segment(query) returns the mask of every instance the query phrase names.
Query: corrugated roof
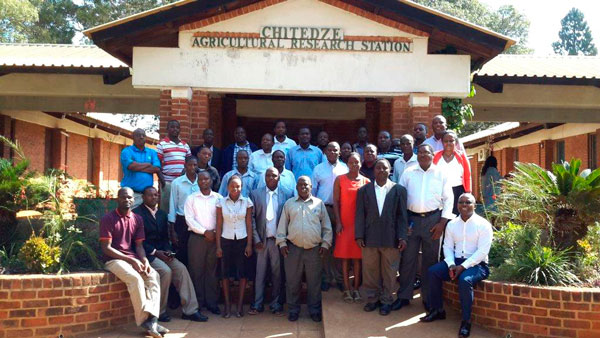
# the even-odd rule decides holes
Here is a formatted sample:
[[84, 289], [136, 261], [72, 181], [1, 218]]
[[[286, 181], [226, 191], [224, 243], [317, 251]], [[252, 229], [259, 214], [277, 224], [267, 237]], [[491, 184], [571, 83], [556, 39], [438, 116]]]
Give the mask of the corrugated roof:
[[476, 74], [478, 76], [503, 77], [531, 77], [596, 79], [600, 78], [600, 57], [588, 56], [567, 56], [557, 55], [547, 56], [525, 55], [512, 55], [502, 54], [497, 56], [485, 64]]
[[0, 46], [0, 66], [17, 67], [52, 67], [75, 68], [128, 68], [129, 66], [104, 51], [96, 46], [92, 45], [47, 44], [8, 44], [2, 43]]
[[464, 144], [471, 141], [482, 139], [486, 138], [493, 135], [517, 128], [520, 126], [520, 122], [506, 122], [501, 124], [500, 124], [473, 134], [460, 138], [461, 142]]

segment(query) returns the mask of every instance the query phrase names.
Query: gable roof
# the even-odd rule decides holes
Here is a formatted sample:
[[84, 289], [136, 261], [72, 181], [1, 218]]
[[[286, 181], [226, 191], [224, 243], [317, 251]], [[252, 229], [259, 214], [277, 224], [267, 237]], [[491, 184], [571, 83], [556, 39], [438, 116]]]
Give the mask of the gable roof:
[[[98, 46], [127, 64], [131, 65], [132, 61], [133, 46], [160, 47], [177, 47], [179, 28], [184, 25], [220, 15], [242, 8], [260, 9], [286, 0], [182, 0], [86, 30], [84, 34], [94, 41]], [[326, 3], [333, 2], [339, 3], [343, 9], [351, 6], [406, 25], [429, 34], [429, 54], [471, 54], [472, 69], [477, 69], [486, 62], [516, 42], [512, 39], [484, 28], [407, 0], [320, 0]]]

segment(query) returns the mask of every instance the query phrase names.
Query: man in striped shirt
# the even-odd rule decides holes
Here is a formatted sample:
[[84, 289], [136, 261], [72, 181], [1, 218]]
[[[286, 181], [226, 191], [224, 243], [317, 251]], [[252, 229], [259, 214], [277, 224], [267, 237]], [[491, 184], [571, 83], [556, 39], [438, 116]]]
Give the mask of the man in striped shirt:
[[168, 213], [169, 211], [170, 190], [172, 181], [183, 174], [185, 162], [185, 158], [191, 156], [191, 151], [189, 145], [182, 140], [179, 139], [180, 131], [180, 123], [176, 120], [170, 120], [167, 124], [167, 132], [168, 136], [161, 141], [157, 146], [158, 157], [161, 163], [161, 169], [166, 183], [161, 191], [160, 204], [160, 209]]

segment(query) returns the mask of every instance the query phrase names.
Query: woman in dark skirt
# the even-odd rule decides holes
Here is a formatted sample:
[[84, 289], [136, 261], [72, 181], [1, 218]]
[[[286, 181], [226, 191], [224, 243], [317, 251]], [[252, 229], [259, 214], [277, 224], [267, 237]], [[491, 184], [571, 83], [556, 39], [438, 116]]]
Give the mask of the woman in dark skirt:
[[225, 303], [225, 307], [223, 317], [228, 319], [231, 315], [231, 307], [229, 287], [229, 279], [236, 279], [240, 280], [236, 317], [243, 317], [243, 305], [244, 293], [250, 268], [250, 258], [252, 254], [252, 211], [253, 205], [250, 199], [241, 196], [242, 182], [240, 176], [234, 175], [227, 182], [228, 196], [221, 199], [217, 204], [216, 249], [217, 257], [221, 258], [221, 266], [223, 290]]

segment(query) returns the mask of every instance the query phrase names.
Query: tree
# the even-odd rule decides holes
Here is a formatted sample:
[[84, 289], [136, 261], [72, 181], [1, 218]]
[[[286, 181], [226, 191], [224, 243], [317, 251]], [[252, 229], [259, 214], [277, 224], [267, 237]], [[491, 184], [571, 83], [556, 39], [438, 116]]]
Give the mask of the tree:
[[561, 29], [558, 34], [559, 36], [559, 40], [553, 43], [552, 46], [556, 54], [566, 55], [597, 55], [597, 49], [592, 40], [591, 30], [585, 20], [582, 12], [576, 8], [572, 8], [566, 16], [561, 21]]
[[33, 43], [61, 43], [70, 44], [76, 33], [76, 15], [79, 8], [72, 0], [29, 0], [37, 8], [39, 20], [28, 30], [28, 42]]
[[528, 54], [534, 51], [527, 47], [528, 32], [530, 23], [526, 16], [520, 13], [511, 5], [502, 6], [495, 12], [488, 7], [477, 0], [414, 0], [418, 3], [438, 10], [445, 13], [489, 29], [518, 40], [518, 43], [503, 52], [509, 54]]
[[0, 0], [0, 42], [11, 43], [27, 41], [27, 34], [28, 30], [38, 19], [38, 14], [36, 9], [28, 0]]

